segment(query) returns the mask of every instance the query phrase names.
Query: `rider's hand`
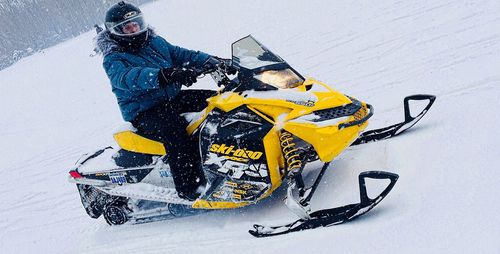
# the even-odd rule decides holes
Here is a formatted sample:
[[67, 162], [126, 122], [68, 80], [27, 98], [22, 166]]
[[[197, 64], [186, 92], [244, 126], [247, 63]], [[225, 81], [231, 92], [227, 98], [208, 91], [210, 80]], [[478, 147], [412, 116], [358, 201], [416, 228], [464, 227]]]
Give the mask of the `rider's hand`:
[[172, 83], [178, 83], [188, 87], [197, 82], [197, 74], [194, 70], [182, 68], [162, 68], [159, 73], [158, 78], [160, 87], [165, 87]]
[[237, 73], [238, 69], [237, 68], [233, 66], [232, 61], [231, 59], [225, 59], [214, 56], [212, 56], [204, 63], [203, 68], [208, 71], [213, 70], [214, 70], [218, 67], [220, 67], [223, 71], [229, 75], [233, 75]]

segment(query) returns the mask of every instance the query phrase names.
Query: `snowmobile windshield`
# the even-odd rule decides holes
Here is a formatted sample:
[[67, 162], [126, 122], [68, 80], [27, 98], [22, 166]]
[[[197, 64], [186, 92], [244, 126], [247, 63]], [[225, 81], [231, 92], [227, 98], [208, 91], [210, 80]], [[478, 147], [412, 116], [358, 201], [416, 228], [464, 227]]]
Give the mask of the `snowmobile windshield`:
[[232, 52], [233, 60], [241, 67], [249, 69], [253, 69], [271, 65], [281, 63], [285, 63], [285, 61], [270, 51], [250, 36], [244, 38], [232, 44]]
[[304, 82], [304, 78], [292, 68], [280, 57], [269, 50], [263, 45], [257, 41], [252, 36], [248, 36], [237, 41], [232, 44], [232, 57], [235, 64], [242, 68], [244, 72], [248, 72], [244, 76], [253, 78], [262, 84], [254, 84], [254, 88], [258, 88], [260, 90], [269, 90], [264, 88], [267, 84], [275, 88], [273, 89], [279, 88], [283, 89], [296, 87], [300, 85]]
[[121, 36], [134, 36], [142, 33], [147, 30], [147, 24], [142, 15], [143, 14], [140, 14], [136, 16], [126, 20], [119, 23], [115, 23], [109, 22], [108, 21], [107, 26], [110, 32], [116, 35]]

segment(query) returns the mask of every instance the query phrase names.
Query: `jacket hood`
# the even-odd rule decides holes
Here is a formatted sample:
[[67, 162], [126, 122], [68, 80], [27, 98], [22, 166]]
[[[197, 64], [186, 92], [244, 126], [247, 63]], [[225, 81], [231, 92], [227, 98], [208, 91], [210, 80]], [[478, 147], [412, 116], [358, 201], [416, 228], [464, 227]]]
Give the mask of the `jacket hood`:
[[[96, 36], [95, 45], [96, 52], [105, 56], [110, 53], [115, 52], [122, 52], [126, 50], [116, 41], [116, 40], [111, 37], [111, 33], [107, 30], [103, 30]], [[152, 28], [148, 28], [149, 37], [151, 38], [156, 36], [156, 34]]]

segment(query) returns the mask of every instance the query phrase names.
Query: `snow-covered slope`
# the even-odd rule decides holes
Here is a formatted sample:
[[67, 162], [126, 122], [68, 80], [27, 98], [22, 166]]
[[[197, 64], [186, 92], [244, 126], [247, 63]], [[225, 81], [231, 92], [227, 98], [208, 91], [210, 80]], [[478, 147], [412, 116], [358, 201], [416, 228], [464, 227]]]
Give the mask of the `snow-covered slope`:
[[[160, 1], [144, 6], [149, 22], [172, 43], [226, 57], [230, 55], [229, 43], [250, 33], [306, 76], [312, 76], [374, 105], [376, 112], [370, 127], [376, 127], [402, 120], [402, 97], [415, 93], [436, 94], [438, 98], [433, 108], [413, 130], [398, 138], [349, 149], [333, 163], [313, 201], [313, 209], [356, 202], [358, 198], [356, 176], [364, 170], [386, 170], [398, 173], [401, 177], [395, 188], [382, 203], [365, 217], [347, 224], [265, 239], [255, 239], [246, 232], [254, 222], [284, 222], [295, 218], [281, 203], [282, 191], [252, 207], [231, 211], [218, 211], [182, 219], [145, 224], [110, 227], [102, 220], [92, 220], [84, 213], [75, 186], [67, 182], [67, 170], [81, 154], [112, 142], [112, 130], [121, 124], [120, 114], [99, 57], [90, 57], [92, 36], [91, 32], [25, 59], [0, 73], [0, 244], [2, 253], [201, 253], [374, 253], [499, 253], [500, 222], [498, 218], [500, 186], [498, 136], [500, 87], [500, 4], [498, 0], [407, 1], [391, 0], [369, 1], [228, 1]], [[213, 87], [208, 79], [204, 79], [197, 87]]]

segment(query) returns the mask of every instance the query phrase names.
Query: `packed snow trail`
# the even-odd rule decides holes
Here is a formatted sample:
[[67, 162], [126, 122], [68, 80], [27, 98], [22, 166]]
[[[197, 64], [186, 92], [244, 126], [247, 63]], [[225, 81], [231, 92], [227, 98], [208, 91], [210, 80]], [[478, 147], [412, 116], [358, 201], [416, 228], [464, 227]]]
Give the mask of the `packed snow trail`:
[[[296, 219], [281, 203], [284, 193], [281, 189], [271, 197], [251, 207], [230, 211], [215, 211], [178, 220], [110, 227], [101, 219], [92, 221], [84, 212], [74, 185], [67, 182], [67, 171], [81, 154], [112, 143], [112, 130], [121, 125], [120, 114], [99, 57], [91, 57], [93, 32], [88, 33], [27, 58], [0, 72], [0, 201], [0, 244], [3, 253], [166, 253], [269, 253], [273, 252], [340, 253], [496, 253], [500, 249], [499, 190], [498, 152], [500, 115], [498, 111], [500, 92], [500, 2], [496, 0], [472, 1], [383, 1], [353, 3], [349, 1], [266, 1], [236, 2], [227, 0], [204, 2], [190, 0], [155, 2], [144, 7], [148, 22], [172, 43], [225, 57], [230, 56], [230, 42], [250, 34], [286, 60], [304, 76], [312, 76], [373, 105], [376, 111], [368, 129], [379, 127], [402, 120], [402, 97], [411, 94], [422, 93], [438, 95], [435, 105], [414, 129], [397, 138], [351, 148], [332, 163], [312, 202], [314, 210], [358, 201], [357, 175], [365, 170], [387, 170], [401, 175], [397, 185], [381, 204], [364, 217], [347, 224], [264, 239], [255, 239], [246, 232], [254, 223], [279, 224]], [[197, 83], [197, 87], [214, 88], [208, 78]]]

